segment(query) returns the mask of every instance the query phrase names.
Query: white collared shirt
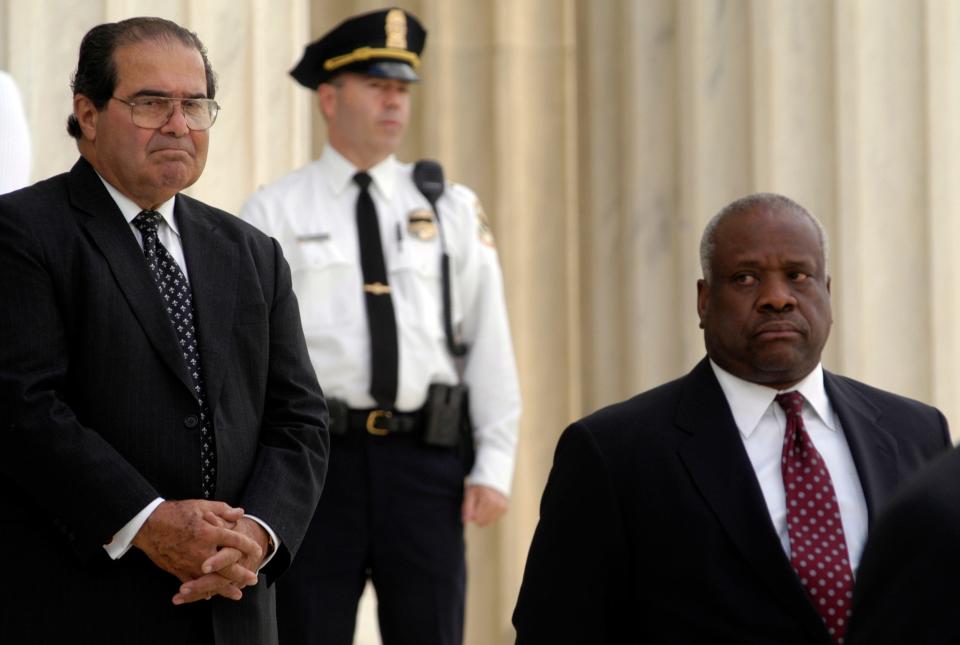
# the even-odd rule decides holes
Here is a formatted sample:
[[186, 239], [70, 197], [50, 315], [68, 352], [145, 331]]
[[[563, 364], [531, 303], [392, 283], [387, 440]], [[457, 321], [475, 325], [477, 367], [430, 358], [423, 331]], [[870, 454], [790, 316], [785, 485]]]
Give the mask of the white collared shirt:
[[[352, 178], [358, 170], [328, 143], [319, 159], [290, 173], [250, 197], [239, 216], [278, 241], [289, 263], [311, 361], [326, 396], [343, 400], [352, 408], [367, 409], [377, 405], [369, 393], [371, 378], [371, 351], [356, 223], [356, 206], [359, 190]], [[491, 240], [484, 232], [482, 212], [475, 194], [463, 185], [448, 183], [437, 204], [447, 251], [450, 257], [452, 322], [469, 348], [461, 378], [469, 388], [470, 415], [475, 429], [476, 460], [466, 482], [488, 486], [509, 495], [513, 471], [520, 409], [520, 396], [498, 257]], [[420, 236], [411, 216], [429, 214], [431, 206], [412, 180], [412, 164], [402, 163], [391, 155], [367, 171], [372, 178], [369, 191], [377, 210], [382, 247], [396, 318], [399, 351], [397, 411], [415, 411], [424, 405], [430, 384], [456, 384], [459, 379], [457, 367], [447, 348], [443, 324], [439, 230]]]
[[[787, 416], [774, 399], [780, 391], [741, 379], [724, 370], [711, 360], [710, 364], [719, 382], [728, 403], [761, 488], [773, 525], [785, 551], [789, 557], [790, 549], [781, 461]], [[856, 572], [866, 538], [868, 517], [864, 494], [848, 443], [825, 390], [822, 366], [819, 362], [815, 369], [797, 385], [785, 391], [799, 391], [804, 397], [802, 417], [807, 432], [826, 465], [837, 496], [852, 569]]]
[[[159, 242], [164, 246], [178, 265], [189, 283], [189, 278], [179, 230], [173, 214], [176, 195], [164, 202], [154, 210], [162, 216], [163, 220], [157, 230]], [[129, 198], [120, 192], [101, 176], [101, 180], [120, 210], [135, 236], [142, 250], [143, 246], [142, 233], [132, 222], [140, 212], [144, 210]]]

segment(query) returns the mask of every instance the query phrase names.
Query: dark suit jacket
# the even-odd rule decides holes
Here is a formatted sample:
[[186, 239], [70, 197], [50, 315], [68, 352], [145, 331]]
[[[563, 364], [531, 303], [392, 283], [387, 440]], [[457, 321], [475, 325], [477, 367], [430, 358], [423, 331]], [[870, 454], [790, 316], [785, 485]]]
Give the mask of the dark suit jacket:
[[[558, 444], [554, 465], [542, 499], [540, 520], [532, 544], [514, 617], [519, 644], [700, 644], [830, 645], [831, 641], [821, 620], [808, 601], [775, 532], [757, 480], [724, 395], [706, 359], [684, 377], [590, 415], [567, 428]], [[858, 470], [871, 518], [906, 475], [949, 445], [947, 425], [937, 409], [825, 372], [825, 389], [840, 420]]]
[[200, 643], [213, 631], [217, 643], [276, 643], [272, 582], [289, 564], [308, 525], [322, 487], [329, 448], [325, 403], [309, 362], [288, 267], [276, 243], [235, 217], [179, 194], [175, 206], [192, 289], [207, 390], [215, 430], [218, 465], [216, 497], [266, 521], [283, 542], [276, 555], [240, 603], [222, 599], [176, 608], [170, 600], [180, 583], [134, 548], [118, 561], [110, 560], [101, 545], [158, 495], [170, 500], [201, 497], [198, 432], [191, 418], [198, 409], [174, 331], [132, 231], [91, 166], [81, 158], [70, 172], [0, 198], [0, 546], [9, 583], [0, 586], [0, 641], [29, 643]]
[[954, 450], [928, 467], [906, 485], [876, 522], [867, 542], [856, 580], [853, 613], [847, 642], [853, 645], [953, 645], [960, 642], [960, 624], [956, 612], [960, 597], [960, 452]]

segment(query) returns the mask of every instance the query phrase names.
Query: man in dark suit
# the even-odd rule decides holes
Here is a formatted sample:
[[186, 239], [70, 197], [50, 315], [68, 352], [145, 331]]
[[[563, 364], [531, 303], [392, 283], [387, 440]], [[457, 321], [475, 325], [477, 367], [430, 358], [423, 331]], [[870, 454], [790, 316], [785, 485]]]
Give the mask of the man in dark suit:
[[960, 451], [955, 450], [931, 465], [908, 483], [879, 517], [867, 542], [858, 574], [848, 642], [852, 645], [949, 645], [960, 643], [960, 622], [956, 617], [960, 571], [960, 510], [957, 500], [960, 489]]
[[938, 410], [823, 370], [819, 360], [831, 323], [825, 232], [809, 212], [785, 197], [760, 193], [731, 203], [709, 222], [700, 245], [704, 278], [698, 282], [698, 309], [708, 356], [685, 376], [571, 424], [560, 439], [514, 615], [519, 644], [669, 643], [814, 644], [843, 643], [852, 584], [869, 520], [907, 475], [950, 444], [946, 422]]
[[215, 79], [197, 35], [165, 20], [140, 18], [94, 27], [83, 40], [74, 81], [74, 109], [67, 125], [83, 156], [69, 172], [0, 198], [0, 418], [4, 435], [0, 461], [0, 541], [10, 582], [0, 591], [0, 633], [4, 642], [128, 644], [171, 643], [276, 644], [273, 581], [291, 563], [322, 489], [329, 447], [325, 404], [308, 359], [289, 270], [276, 243], [231, 215], [179, 194], [199, 177], [205, 162], [209, 130], [216, 116]]

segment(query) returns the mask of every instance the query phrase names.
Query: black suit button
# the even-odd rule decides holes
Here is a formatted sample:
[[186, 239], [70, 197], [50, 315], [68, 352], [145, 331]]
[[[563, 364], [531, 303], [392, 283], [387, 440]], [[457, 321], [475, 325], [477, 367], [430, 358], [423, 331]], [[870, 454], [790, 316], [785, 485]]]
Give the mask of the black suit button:
[[184, 424], [187, 428], [191, 429], [195, 428], [198, 424], [199, 420], [197, 416], [193, 414], [186, 416], [184, 420]]

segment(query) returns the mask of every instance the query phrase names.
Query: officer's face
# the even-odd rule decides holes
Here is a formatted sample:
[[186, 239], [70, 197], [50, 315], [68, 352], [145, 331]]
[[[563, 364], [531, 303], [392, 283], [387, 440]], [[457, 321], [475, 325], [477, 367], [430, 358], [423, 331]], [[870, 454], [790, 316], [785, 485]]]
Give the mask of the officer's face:
[[818, 364], [832, 321], [828, 279], [825, 274], [825, 263], [816, 226], [802, 214], [757, 207], [751, 210], [730, 215], [721, 221], [715, 232], [715, 247], [711, 265], [711, 282], [698, 281], [698, 309], [708, 355], [722, 368], [745, 380], [782, 389], [799, 382]]
[[[139, 127], [133, 123], [130, 107], [119, 100], [108, 100], [102, 110], [97, 110], [86, 96], [78, 94], [74, 101], [75, 112], [84, 134], [80, 150], [106, 180], [143, 208], [153, 208], [195, 182], [205, 166], [210, 131], [190, 131], [181, 109], [177, 108], [166, 122], [155, 128]], [[198, 51], [177, 41], [146, 41], [117, 48], [113, 55], [118, 79], [113, 96], [123, 100], [146, 95], [186, 98], [206, 98], [207, 84], [202, 57]]]
[[395, 151], [400, 143], [409, 121], [410, 101], [409, 83], [405, 81], [386, 79], [353, 73], [344, 73], [333, 79], [333, 83], [321, 84], [318, 90], [320, 105], [328, 124], [328, 131], [331, 144], [359, 167], [364, 169], [377, 163]]

